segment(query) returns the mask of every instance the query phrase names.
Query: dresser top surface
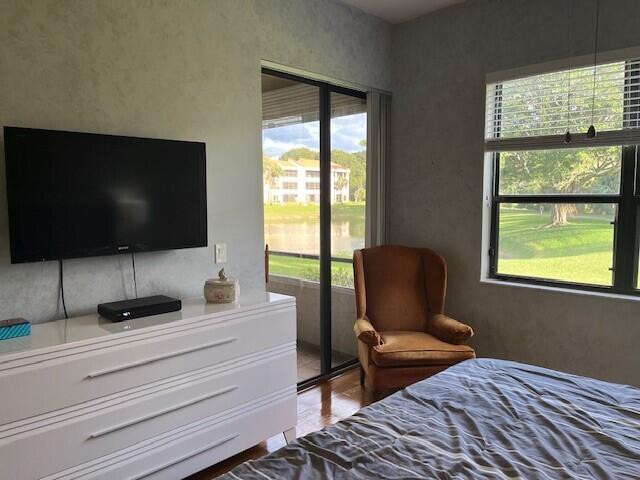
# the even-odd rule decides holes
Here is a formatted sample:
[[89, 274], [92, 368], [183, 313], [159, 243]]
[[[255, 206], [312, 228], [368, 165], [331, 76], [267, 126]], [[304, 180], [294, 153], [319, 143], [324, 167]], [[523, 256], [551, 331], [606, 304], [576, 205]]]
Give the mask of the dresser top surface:
[[183, 321], [209, 320], [235, 313], [261, 309], [294, 302], [294, 297], [263, 291], [243, 292], [237, 302], [224, 304], [209, 304], [202, 298], [183, 299], [180, 311], [138, 318], [120, 322], [114, 322], [104, 318], [96, 313], [87, 315], [32, 325], [31, 335], [0, 341], [0, 361], [17, 354], [33, 352], [62, 346], [73, 343], [107, 339], [111, 336], [171, 325]]

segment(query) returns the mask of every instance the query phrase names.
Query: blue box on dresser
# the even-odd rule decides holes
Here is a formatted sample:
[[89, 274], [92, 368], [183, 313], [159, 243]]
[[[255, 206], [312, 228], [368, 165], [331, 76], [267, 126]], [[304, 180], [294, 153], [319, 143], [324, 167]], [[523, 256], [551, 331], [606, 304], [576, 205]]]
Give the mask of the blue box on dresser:
[[9, 319], [0, 321], [0, 340], [4, 340], [19, 337], [27, 336], [31, 334], [31, 326], [30, 322], [23, 318], [16, 318], [14, 319]]

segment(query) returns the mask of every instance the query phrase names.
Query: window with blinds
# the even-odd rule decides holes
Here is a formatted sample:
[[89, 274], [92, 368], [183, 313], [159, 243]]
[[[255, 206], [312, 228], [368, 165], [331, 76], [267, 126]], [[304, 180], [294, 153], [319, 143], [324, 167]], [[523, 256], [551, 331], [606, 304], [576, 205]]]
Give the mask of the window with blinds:
[[[493, 184], [491, 208], [490, 275], [496, 279], [567, 286], [574, 288], [610, 291], [633, 295], [640, 294], [638, 238], [640, 211], [640, 177], [637, 158], [640, 141], [640, 59], [631, 59], [593, 66], [570, 69], [487, 83], [485, 149], [491, 157]], [[593, 124], [597, 132], [596, 138], [588, 138], [586, 131]], [[572, 134], [569, 142], [564, 138], [567, 130]]]
[[[489, 152], [513, 148], [545, 148], [564, 145], [564, 134], [569, 130], [578, 144], [600, 145], [631, 141], [638, 142], [640, 134], [640, 60], [636, 59], [588, 67], [571, 69], [487, 84], [485, 141]], [[587, 128], [593, 124], [599, 135], [594, 139], [586, 139]]]

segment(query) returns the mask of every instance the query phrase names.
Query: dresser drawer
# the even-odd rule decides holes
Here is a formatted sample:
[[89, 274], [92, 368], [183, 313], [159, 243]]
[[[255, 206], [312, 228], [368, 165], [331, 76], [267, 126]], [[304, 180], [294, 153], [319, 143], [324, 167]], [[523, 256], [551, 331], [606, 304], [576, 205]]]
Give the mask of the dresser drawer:
[[228, 412], [172, 430], [149, 440], [98, 459], [64, 470], [43, 478], [42, 480], [161, 480], [176, 480], [197, 472], [251, 447], [264, 440], [296, 425], [296, 390], [294, 386], [290, 388], [236, 407]]
[[59, 409], [170, 377], [286, 343], [295, 341], [295, 307], [285, 307], [273, 311], [257, 313], [217, 323], [192, 324], [184, 329], [173, 329], [171, 333], [159, 333], [155, 336], [147, 334], [144, 339], [125, 339], [114, 345], [76, 353], [71, 353], [48, 360], [0, 371], [0, 390], [3, 394], [3, 406], [0, 410], [0, 425], [18, 421], [29, 422], [31, 417]]
[[[296, 371], [295, 349], [293, 344], [288, 347], [272, 350], [262, 357], [257, 356], [223, 372], [216, 372], [217, 368], [205, 369], [193, 375], [185, 375], [174, 381], [150, 385], [147, 392], [118, 404], [114, 402], [100, 410], [95, 410], [95, 405], [87, 405], [88, 413], [81, 413], [76, 417], [70, 416], [56, 423], [41, 426], [35, 429], [13, 430], [11, 436], [0, 439], [0, 456], [3, 460], [2, 471], [3, 478], [39, 478], [54, 471], [60, 471], [76, 465], [100, 458], [163, 433], [225, 411], [277, 391], [295, 387]], [[25, 452], [34, 452], [28, 462], [12, 462], [11, 459], [19, 459]]]

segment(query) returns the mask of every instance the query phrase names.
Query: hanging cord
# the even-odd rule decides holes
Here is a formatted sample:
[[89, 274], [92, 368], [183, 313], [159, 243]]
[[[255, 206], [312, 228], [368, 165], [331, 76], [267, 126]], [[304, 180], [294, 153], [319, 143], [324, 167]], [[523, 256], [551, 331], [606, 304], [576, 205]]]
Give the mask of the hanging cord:
[[136, 273], [135, 260], [134, 254], [132, 251], [131, 256], [133, 274], [134, 286], [135, 297], [138, 298], [138, 294], [137, 283]]
[[65, 297], [63, 275], [63, 263], [61, 259], [59, 259], [59, 282], [62, 302], [65, 319], [68, 319], [68, 315], [66, 306]]
[[568, 0], [568, 11], [567, 15], [568, 23], [568, 36], [569, 60], [568, 79], [567, 102], [567, 130], [565, 134], [564, 141], [567, 144], [572, 142], [572, 136], [570, 132], [570, 109], [571, 87], [571, 56], [572, 50], [571, 46], [572, 34], [572, 21], [571, 17], [572, 5], [572, 0]]
[[587, 138], [594, 138], [596, 135], [596, 131], [594, 123], [595, 113], [595, 97], [597, 70], [597, 59], [599, 47], [599, 36], [600, 4], [600, 0], [596, 0], [595, 30], [594, 53], [594, 60], [592, 96], [592, 101], [591, 124], [588, 129], [587, 134]]

